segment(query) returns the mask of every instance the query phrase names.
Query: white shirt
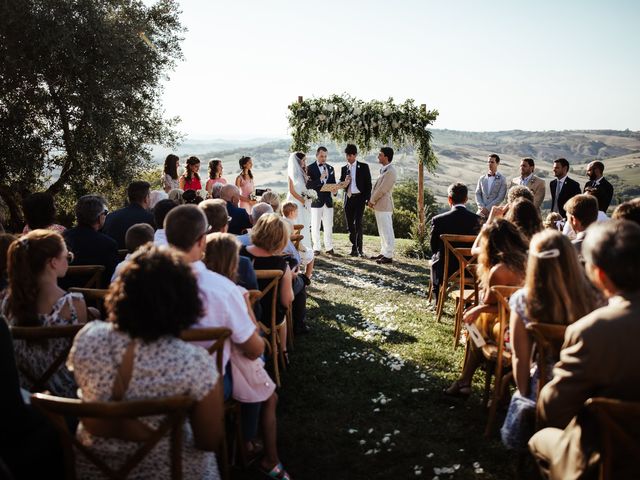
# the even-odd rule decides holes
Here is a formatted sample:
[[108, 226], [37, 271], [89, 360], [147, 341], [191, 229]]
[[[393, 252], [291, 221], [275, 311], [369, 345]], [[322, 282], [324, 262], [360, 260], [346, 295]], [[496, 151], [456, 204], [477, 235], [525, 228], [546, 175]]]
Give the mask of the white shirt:
[[522, 185], [527, 186], [530, 181], [533, 175], [533, 173], [531, 173], [531, 174], [524, 178], [521, 177], [520, 181], [520, 185]]
[[[205, 313], [198, 321], [194, 328], [220, 327], [229, 328], [232, 332], [231, 341], [236, 344], [245, 343], [252, 335], [256, 329], [256, 327], [249, 316], [245, 301], [236, 285], [225, 277], [209, 270], [201, 260], [192, 263], [193, 272], [196, 276]], [[223, 373], [229, 359], [230, 353], [230, 342], [225, 342], [223, 354]], [[205, 347], [209, 346], [208, 342], [195, 342]]]
[[354, 161], [352, 165], [348, 163], [349, 173], [351, 177], [350, 190], [351, 194], [361, 193], [360, 192], [356, 185], [356, 177], [357, 165], [357, 161]]
[[124, 267], [128, 261], [132, 254], [129, 253], [125, 256], [124, 260], [117, 264], [111, 278], [111, 282], [114, 282], [115, 280], [119, 275], [121, 271]]
[[154, 244], [157, 246], [167, 246], [169, 245], [167, 240], [166, 233], [164, 229], [159, 229], [155, 231], [154, 236]]
[[[319, 163], [318, 166], [321, 176], [321, 180], [322, 184], [325, 184], [328, 178], [328, 173], [329, 175], [328, 169], [327, 169], [325, 164], [320, 165]], [[322, 179], [322, 175], [325, 174], [326, 172], [326, 176]]]
[[490, 176], [487, 173], [487, 178], [488, 190], [486, 191], [490, 192], [492, 188], [492, 186], [495, 180], [496, 176], [495, 174]]

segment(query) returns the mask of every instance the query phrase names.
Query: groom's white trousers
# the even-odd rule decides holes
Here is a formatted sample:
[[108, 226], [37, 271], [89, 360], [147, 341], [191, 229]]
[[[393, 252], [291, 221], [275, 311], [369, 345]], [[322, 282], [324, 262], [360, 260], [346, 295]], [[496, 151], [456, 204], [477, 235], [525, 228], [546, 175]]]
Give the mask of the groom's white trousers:
[[388, 258], [393, 258], [395, 241], [392, 218], [392, 211], [379, 211], [375, 210], [375, 216], [381, 244], [381, 254]]
[[315, 251], [321, 251], [320, 234], [321, 221], [324, 229], [324, 241], [325, 251], [332, 250], [333, 248], [332, 237], [334, 208], [323, 206], [320, 208], [311, 208], [311, 233], [313, 249]]

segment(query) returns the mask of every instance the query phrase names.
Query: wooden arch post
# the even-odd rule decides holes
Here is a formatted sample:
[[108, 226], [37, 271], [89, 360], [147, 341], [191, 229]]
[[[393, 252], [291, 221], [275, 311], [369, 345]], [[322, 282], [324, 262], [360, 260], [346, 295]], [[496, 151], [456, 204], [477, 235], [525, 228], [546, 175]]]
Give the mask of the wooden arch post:
[[[418, 230], [420, 238], [423, 238], [425, 234], [425, 222], [424, 199], [424, 159], [420, 158], [418, 162], [418, 202], [419, 228]], [[426, 113], [426, 104], [422, 104], [421, 109]]]

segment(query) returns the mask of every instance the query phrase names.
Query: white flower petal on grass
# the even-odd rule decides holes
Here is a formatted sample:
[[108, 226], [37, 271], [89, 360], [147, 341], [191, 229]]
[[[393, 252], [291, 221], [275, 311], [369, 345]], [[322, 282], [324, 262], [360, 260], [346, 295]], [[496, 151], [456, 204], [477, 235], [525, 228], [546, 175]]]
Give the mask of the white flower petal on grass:
[[481, 466], [479, 462], [475, 462], [472, 464], [473, 468], [480, 468], [480, 466]]
[[349, 429], [348, 432], [349, 434], [353, 434], [358, 432], [358, 430], [356, 429]]
[[390, 442], [390, 437], [383, 437], [382, 442], [382, 443], [386, 443], [385, 444]]
[[398, 429], [394, 430], [393, 434], [396, 435], [400, 433], [400, 430], [396, 430]]
[[434, 457], [434, 453], [429, 453], [428, 455], [427, 453], [427, 458], [432, 458]]
[[376, 412], [376, 413], [380, 411], [380, 408], [376, 408], [372, 411], [375, 412]]
[[362, 438], [359, 442], [360, 445], [364, 445], [366, 444], [366, 440], [363, 439]]
[[454, 470], [459, 470], [461, 466], [460, 464], [454, 464], [453, 466]]
[[373, 449], [368, 449], [370, 450], [366, 451], [364, 455], [369, 455], [373, 454]]
[[477, 474], [481, 474], [485, 472], [484, 471], [483, 468], [479, 467], [481, 468], [477, 468], [473, 471]]
[[373, 433], [374, 429], [372, 428], [371, 427], [368, 431], [369, 434]]

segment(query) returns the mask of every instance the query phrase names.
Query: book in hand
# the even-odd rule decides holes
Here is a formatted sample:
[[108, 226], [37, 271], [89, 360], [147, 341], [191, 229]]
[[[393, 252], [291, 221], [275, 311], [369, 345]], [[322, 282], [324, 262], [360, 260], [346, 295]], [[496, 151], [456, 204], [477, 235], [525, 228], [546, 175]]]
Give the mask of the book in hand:
[[328, 184], [324, 184], [319, 191], [324, 192], [330, 192], [335, 194], [336, 193], [341, 189], [345, 188], [348, 186], [348, 182], [344, 181], [346, 182]]
[[477, 348], [482, 348], [486, 343], [482, 335], [479, 330], [475, 324], [466, 324], [465, 326], [472, 340]]

